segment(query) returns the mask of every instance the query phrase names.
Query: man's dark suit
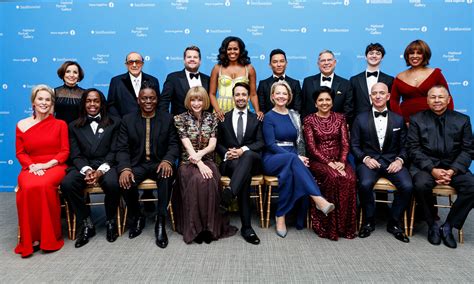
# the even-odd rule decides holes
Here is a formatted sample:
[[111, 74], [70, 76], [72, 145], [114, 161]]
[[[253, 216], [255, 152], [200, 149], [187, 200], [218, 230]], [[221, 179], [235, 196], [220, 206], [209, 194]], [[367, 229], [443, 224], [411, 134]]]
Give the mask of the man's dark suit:
[[[260, 109], [265, 113], [269, 111], [273, 108], [273, 104], [270, 99], [271, 95], [271, 87], [274, 82], [276, 82], [273, 75], [268, 78], [259, 82], [257, 91]], [[285, 80], [289, 85], [293, 94], [293, 98], [292, 101], [288, 107], [295, 110], [299, 112], [301, 111], [301, 91], [300, 82], [288, 76], [285, 76]]]
[[[115, 116], [122, 117], [127, 114], [137, 112], [139, 108], [137, 101], [137, 97], [134, 90], [133, 84], [130, 78], [130, 75], [127, 71], [127, 73], [116, 76], [111, 79], [109, 86], [108, 95], [107, 100], [109, 113]], [[146, 74], [142, 72], [142, 78], [141, 87], [145, 84], [150, 86], [156, 91], [158, 99], [160, 99], [160, 92], [159, 83], [158, 79], [150, 75]]]
[[[264, 146], [264, 142], [262, 133], [261, 124], [258, 120], [255, 114], [248, 112], [247, 123], [244, 136], [241, 143], [238, 142], [237, 137], [232, 124], [232, 119], [233, 111], [230, 111], [225, 114], [225, 118], [223, 122], [219, 122], [218, 128], [217, 151], [223, 161], [220, 166], [222, 175], [226, 175], [231, 177], [231, 181], [230, 186], [234, 195], [238, 196], [242, 229], [244, 230], [251, 227], [250, 199], [248, 190], [250, 186], [252, 176], [261, 171], [261, 151]], [[229, 160], [224, 161], [225, 155], [229, 148], [239, 148], [246, 145], [250, 150], [245, 151], [242, 156], [237, 159]]]
[[414, 185], [418, 200], [422, 205], [429, 227], [434, 224], [432, 209], [433, 208], [432, 189], [436, 184], [434, 178], [431, 174], [433, 168], [451, 169], [455, 171], [450, 184], [457, 190], [457, 197], [450, 211], [446, 220], [448, 223], [458, 229], [462, 228], [463, 224], [474, 204], [474, 177], [468, 169], [472, 161], [470, 147], [472, 139], [472, 134], [471, 125], [469, 117], [456, 111], [446, 110], [444, 121], [444, 137], [440, 137], [437, 122], [437, 116], [430, 109], [416, 114], [410, 118], [410, 126], [407, 139], [407, 146], [411, 162], [411, 166], [410, 171], [413, 177]]
[[146, 151], [145, 147], [146, 135], [146, 124], [145, 119], [139, 111], [127, 115], [123, 117], [118, 138], [117, 147], [118, 148], [117, 159], [118, 164], [117, 169], [119, 173], [128, 168], [133, 172], [135, 181], [131, 188], [125, 190], [128, 209], [130, 216], [137, 216], [139, 213], [139, 206], [137, 186], [145, 179], [150, 178], [157, 181], [158, 191], [158, 212], [159, 216], [166, 216], [167, 212], [168, 196], [168, 192], [173, 178], [162, 178], [160, 173], [155, 173], [159, 165], [164, 159], [173, 166], [179, 155], [179, 149], [178, 138], [171, 114], [157, 110], [155, 115], [150, 122], [150, 161], [146, 160]]
[[79, 172], [83, 167], [88, 166], [95, 170], [103, 163], [109, 163], [110, 169], [99, 179], [99, 183], [105, 194], [105, 204], [107, 220], [112, 220], [115, 216], [120, 197], [120, 191], [116, 169], [114, 165], [116, 154], [116, 143], [120, 125], [120, 120], [117, 118], [108, 118], [112, 120], [112, 124], [104, 127], [99, 123], [95, 136], [89, 123], [81, 127], [75, 127], [76, 121], [71, 122], [69, 126], [70, 158], [73, 164], [68, 170], [68, 172], [61, 184], [61, 190], [71, 204], [79, 222], [89, 216], [89, 212], [85, 204], [83, 191], [87, 185], [84, 180], [85, 176]]
[[[188, 80], [186, 77], [186, 73], [184, 69], [183, 70], [171, 73], [167, 77], [163, 86], [163, 90], [160, 98], [159, 109], [169, 111], [169, 104], [171, 104], [171, 113], [174, 115], [178, 115], [188, 110], [184, 107], [184, 102], [186, 95], [190, 88]], [[199, 78], [203, 87], [209, 92], [209, 84], [210, 78], [205, 74], [199, 72]], [[213, 110], [207, 110], [211, 112]]]
[[[334, 76], [331, 89], [333, 90], [335, 97], [333, 102], [333, 106], [332, 111], [344, 114], [346, 116], [346, 120], [350, 125], [353, 119], [353, 104], [352, 91], [351, 86], [349, 81], [341, 77], [334, 74]], [[320, 89], [321, 72], [319, 74], [311, 76], [305, 78], [303, 82], [302, 93], [302, 108], [301, 112], [302, 116], [302, 120], [308, 115], [316, 112], [315, 102], [313, 98], [313, 94]]]
[[[380, 177], [384, 177], [391, 181], [397, 189], [397, 193], [392, 204], [391, 215], [392, 220], [398, 222], [403, 211], [410, 201], [412, 190], [412, 181], [409, 173], [406, 167], [402, 167], [400, 171], [396, 173], [387, 173], [387, 168], [397, 157], [403, 159], [404, 163], [407, 163], [407, 155], [405, 147], [406, 127], [402, 117], [388, 110], [387, 127], [383, 145], [381, 150], [375, 126], [372, 110], [357, 115], [353, 123], [351, 133], [351, 149], [357, 163], [356, 173], [357, 172], [359, 195], [362, 205], [365, 209], [367, 219], [373, 218], [375, 211], [375, 202], [373, 192], [373, 187]], [[370, 169], [363, 163], [363, 159], [368, 156], [376, 160], [382, 165], [379, 169]]]
[[[369, 98], [370, 90], [368, 90], [367, 82], [366, 71], [364, 71], [350, 78], [350, 82], [352, 90], [352, 96], [354, 107], [354, 116], [358, 115], [358, 114], [363, 112], [368, 111], [372, 108], [372, 105]], [[381, 82], [386, 84], [388, 87], [389, 92], [392, 86], [393, 80], [394, 78], [391, 76], [379, 71], [379, 74], [377, 82]]]

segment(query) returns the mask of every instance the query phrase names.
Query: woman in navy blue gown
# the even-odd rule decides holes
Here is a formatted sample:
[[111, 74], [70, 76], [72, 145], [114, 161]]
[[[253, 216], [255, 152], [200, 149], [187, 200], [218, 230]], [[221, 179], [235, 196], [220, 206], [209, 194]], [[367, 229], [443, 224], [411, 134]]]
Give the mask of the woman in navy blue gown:
[[278, 207], [276, 214], [276, 234], [284, 239], [287, 233], [285, 221], [285, 216], [292, 208], [297, 200], [305, 196], [310, 196], [315, 203], [317, 208], [325, 214], [327, 214], [334, 210], [334, 205], [326, 201], [322, 196], [314, 178], [308, 169], [309, 163], [308, 158], [304, 156], [304, 143], [299, 114], [297, 112], [287, 108], [287, 105], [291, 102], [292, 96], [291, 87], [284, 81], [278, 81], [273, 84], [271, 88], [271, 100], [275, 107], [266, 114], [263, 123], [263, 131], [266, 147], [263, 156], [263, 166], [265, 174], [278, 177], [279, 185], [278, 190], [279, 194]]

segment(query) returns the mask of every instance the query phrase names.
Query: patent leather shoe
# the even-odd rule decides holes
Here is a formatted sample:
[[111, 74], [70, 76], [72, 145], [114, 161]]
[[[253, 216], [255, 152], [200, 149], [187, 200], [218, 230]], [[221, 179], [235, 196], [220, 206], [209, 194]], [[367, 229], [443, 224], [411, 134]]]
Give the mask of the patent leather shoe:
[[117, 225], [115, 221], [116, 220], [108, 220], [110, 221], [106, 221], [106, 238], [108, 242], [115, 242], [118, 237]]
[[145, 226], [146, 221], [146, 217], [144, 216], [137, 216], [139, 217], [135, 217], [135, 219], [133, 222], [133, 223], [129, 229], [129, 238], [132, 239], [138, 236], [142, 233], [142, 231]]
[[436, 227], [438, 226], [433, 226], [429, 228], [428, 233], [428, 240], [431, 244], [436, 245], [440, 245], [441, 241], [440, 233], [438, 228]]
[[89, 239], [96, 235], [95, 227], [93, 226], [91, 226], [91, 227], [83, 225], [81, 229], [81, 231], [76, 240], [75, 245], [76, 248], [79, 248], [85, 245], [89, 242]]
[[451, 229], [447, 230], [445, 230], [444, 226], [441, 226], [439, 229], [439, 234], [445, 246], [446, 246], [453, 249], [457, 247], [457, 244]]
[[409, 243], [409, 239], [403, 231], [398, 225], [388, 225], [387, 228], [387, 232], [393, 234], [396, 239], [405, 243]]
[[241, 234], [245, 241], [251, 244], [256, 245], [260, 244], [260, 240], [253, 229], [251, 228], [240, 231], [242, 232], [241, 233]]
[[371, 223], [367, 223], [361, 228], [358, 234], [359, 238], [365, 238], [370, 236], [371, 232], [373, 232], [375, 229], [375, 224]]
[[166, 248], [168, 244], [168, 239], [165, 226], [166, 226], [166, 217], [164, 216], [158, 216], [158, 220], [155, 224], [155, 229], [156, 245], [161, 248]]

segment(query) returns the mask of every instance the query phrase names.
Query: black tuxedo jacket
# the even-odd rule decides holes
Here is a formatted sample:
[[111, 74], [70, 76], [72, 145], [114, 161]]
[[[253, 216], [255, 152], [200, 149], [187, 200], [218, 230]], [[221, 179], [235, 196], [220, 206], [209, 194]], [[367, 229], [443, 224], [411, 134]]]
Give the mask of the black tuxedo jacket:
[[[190, 88], [186, 75], [184, 68], [183, 70], [171, 73], [167, 77], [163, 86], [163, 90], [160, 98], [160, 102], [159, 106], [160, 110], [169, 111], [169, 106], [171, 103], [171, 112], [173, 115], [177, 115], [187, 111], [184, 105], [184, 102], [186, 95]], [[209, 85], [210, 79], [208, 75], [199, 72], [199, 77], [201, 81], [202, 86], [209, 92]], [[212, 109], [207, 111], [212, 112]]]
[[472, 161], [471, 156], [472, 131], [469, 117], [456, 111], [447, 110], [445, 114], [445, 131], [444, 135], [445, 145], [445, 149], [439, 149], [437, 144], [438, 134], [437, 124], [435, 120], [436, 116], [431, 110], [425, 110], [410, 117], [410, 125], [407, 138], [407, 146], [410, 158], [412, 162], [410, 171], [413, 175], [422, 170], [430, 172], [435, 167], [450, 168], [462, 174], [467, 172]]
[[[371, 110], [372, 106], [369, 97], [370, 90], [368, 90], [366, 76], [366, 71], [364, 71], [350, 78], [350, 82], [352, 90], [353, 99], [354, 107], [354, 115], [358, 115], [360, 113]], [[393, 77], [382, 72], [379, 72], [378, 81], [384, 83], [388, 86], [389, 93], [390, 92], [394, 78]]]
[[353, 123], [351, 131], [351, 150], [357, 162], [361, 164], [364, 157], [369, 156], [375, 159], [384, 166], [388, 166], [392, 162], [399, 156], [407, 164], [407, 152], [405, 147], [406, 133], [407, 132], [405, 123], [402, 116], [388, 110], [387, 128], [382, 151], [379, 143], [375, 126], [374, 118], [372, 114], [372, 110], [357, 115]]
[[224, 161], [225, 154], [229, 148], [239, 148], [243, 146], [247, 146], [251, 150], [255, 152], [260, 153], [264, 146], [264, 141], [262, 131], [262, 127], [261, 123], [257, 118], [257, 117], [254, 113], [248, 112], [247, 123], [245, 132], [242, 143], [239, 145], [236, 134], [234, 131], [232, 123], [232, 117], [233, 109], [225, 114], [225, 118], [223, 122], [219, 122], [218, 127], [217, 151], [220, 156]]
[[[273, 108], [273, 104], [270, 99], [271, 95], [271, 85], [275, 82], [273, 75], [268, 78], [259, 82], [257, 91], [259, 104], [261, 110], [265, 113], [269, 111]], [[288, 107], [293, 109], [299, 112], [301, 111], [301, 91], [300, 82], [286, 75], [285, 76], [285, 80], [289, 85], [293, 93], [293, 97], [292, 101]]]
[[[85, 166], [89, 166], [96, 170], [102, 163], [107, 163], [111, 166], [113, 166], [115, 162], [117, 148], [116, 143], [120, 126], [120, 120], [117, 118], [109, 118], [112, 122], [112, 124], [104, 127], [99, 124], [95, 136], [89, 124], [87, 123], [82, 127], [76, 127], [75, 125], [76, 121], [70, 122], [69, 128], [70, 158], [75, 168], [79, 171]], [[99, 133], [100, 129], [103, 129], [103, 133]]]
[[[118, 164], [117, 169], [120, 173], [123, 169], [135, 167], [145, 160], [145, 136], [146, 132], [145, 120], [139, 111], [138, 112], [129, 114], [123, 117], [120, 128], [117, 145], [118, 150], [117, 155], [117, 160]], [[152, 147], [151, 152], [152, 162], [159, 163], [163, 160], [169, 161], [173, 166], [179, 155], [179, 145], [177, 133], [174, 124], [174, 120], [171, 114], [157, 110], [154, 120], [154, 126], [150, 135]]]
[[[139, 109], [137, 99], [129, 73], [127, 73], [113, 77], [110, 82], [109, 86], [107, 102], [108, 102], [108, 109], [109, 113], [115, 116], [123, 117], [124, 115], [137, 112]], [[159, 83], [158, 79], [148, 74], [142, 73], [142, 80], [141, 84], [146, 83], [152, 86], [155, 90], [159, 99], [160, 99], [160, 92]]]
[[[353, 104], [352, 91], [351, 86], [349, 81], [341, 77], [334, 74], [334, 76], [331, 89], [334, 91], [335, 97], [333, 104], [333, 111], [344, 114], [348, 123], [351, 124], [353, 117]], [[313, 98], [313, 95], [315, 91], [319, 90], [320, 86], [321, 74], [320, 72], [319, 74], [311, 76], [305, 78], [303, 82], [302, 93], [302, 120], [308, 115], [316, 112], [315, 102]]]

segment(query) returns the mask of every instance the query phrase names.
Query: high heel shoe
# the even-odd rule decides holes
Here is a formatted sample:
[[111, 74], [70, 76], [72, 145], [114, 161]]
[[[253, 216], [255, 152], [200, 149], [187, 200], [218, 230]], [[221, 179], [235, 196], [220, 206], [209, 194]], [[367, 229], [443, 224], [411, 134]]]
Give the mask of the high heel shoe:
[[329, 203], [328, 201], [328, 205], [326, 207], [322, 208], [317, 205], [316, 204], [316, 208], [322, 212], [326, 216], [335, 209], [335, 205], [333, 203]]
[[275, 216], [275, 227], [276, 233], [279, 237], [284, 238], [286, 237], [288, 231], [286, 230], [288, 229], [282, 230], [278, 230], [277, 225], [277, 216]]

